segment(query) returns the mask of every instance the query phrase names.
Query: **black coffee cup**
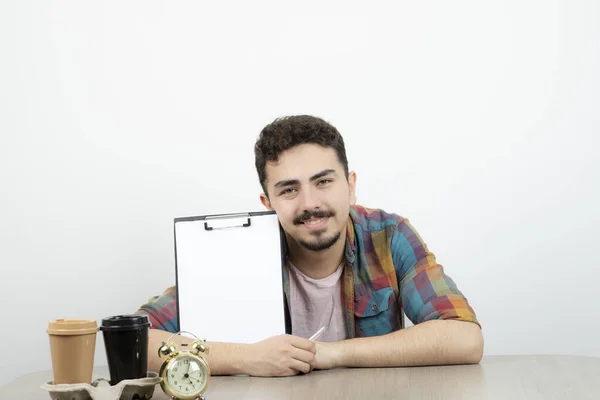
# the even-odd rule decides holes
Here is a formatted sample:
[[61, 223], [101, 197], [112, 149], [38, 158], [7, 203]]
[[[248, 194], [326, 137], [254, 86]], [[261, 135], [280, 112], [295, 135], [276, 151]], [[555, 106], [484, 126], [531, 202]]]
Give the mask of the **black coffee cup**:
[[100, 329], [102, 331], [110, 376], [110, 385], [116, 385], [121, 381], [127, 379], [138, 379], [147, 377], [147, 360], [150, 323], [147, 315], [120, 315], [103, 318]]

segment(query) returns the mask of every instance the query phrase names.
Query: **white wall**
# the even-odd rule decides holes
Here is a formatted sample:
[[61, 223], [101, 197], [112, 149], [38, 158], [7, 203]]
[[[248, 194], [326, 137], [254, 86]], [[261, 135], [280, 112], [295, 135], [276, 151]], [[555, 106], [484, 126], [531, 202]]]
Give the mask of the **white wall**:
[[[277, 116], [290, 113], [314, 113], [336, 124], [346, 139], [351, 167], [358, 172], [358, 202], [408, 216], [474, 306], [484, 327], [486, 354], [563, 353], [600, 356], [598, 313], [595, 306], [600, 257], [594, 249], [599, 236], [600, 172], [598, 154], [600, 123], [600, 9], [596, 1], [483, 2], [391, 2], [386, 5], [348, 2], [285, 5], [280, 2], [54, 2], [14, 0], [0, 4], [0, 255], [2, 304], [0, 342], [5, 344], [0, 365], [0, 383], [27, 372], [50, 368], [46, 321], [59, 317], [101, 317], [134, 311], [146, 299], [174, 283], [172, 218], [205, 213], [262, 210], [251, 148], [261, 127]], [[105, 364], [103, 342], [99, 336], [95, 363]], [[17, 358], [20, 349], [27, 349], [28, 358]]]

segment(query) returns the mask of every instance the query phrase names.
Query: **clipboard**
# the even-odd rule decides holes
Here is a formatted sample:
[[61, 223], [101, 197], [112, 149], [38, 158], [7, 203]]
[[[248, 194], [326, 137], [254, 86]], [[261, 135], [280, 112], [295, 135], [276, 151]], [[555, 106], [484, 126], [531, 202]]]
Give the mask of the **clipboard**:
[[213, 342], [252, 343], [263, 340], [269, 337], [286, 333], [288, 315], [282, 283], [283, 249], [283, 234], [276, 214], [272, 211], [209, 215], [174, 219], [176, 285], [177, 293], [178, 330], [190, 332], [199, 337]]

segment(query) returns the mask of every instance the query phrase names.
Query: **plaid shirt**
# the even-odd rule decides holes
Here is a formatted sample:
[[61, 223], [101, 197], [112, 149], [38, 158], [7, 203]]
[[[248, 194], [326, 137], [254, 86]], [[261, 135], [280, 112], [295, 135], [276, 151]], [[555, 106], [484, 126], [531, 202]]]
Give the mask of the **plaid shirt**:
[[[346, 327], [349, 338], [382, 335], [404, 328], [404, 313], [415, 325], [429, 320], [450, 319], [472, 322], [480, 325], [474, 311], [451, 278], [447, 275], [416, 231], [405, 218], [377, 209], [371, 209], [360, 206], [352, 206], [348, 217], [344, 268], [342, 286]], [[174, 332], [178, 331], [176, 288], [171, 286], [160, 295], [153, 297], [136, 312], [149, 315], [153, 328]], [[285, 298], [289, 298], [289, 282], [287, 270], [284, 266], [282, 273]], [[289, 312], [286, 308], [286, 330], [291, 333]], [[284, 258], [287, 263], [287, 252], [284, 245]]]

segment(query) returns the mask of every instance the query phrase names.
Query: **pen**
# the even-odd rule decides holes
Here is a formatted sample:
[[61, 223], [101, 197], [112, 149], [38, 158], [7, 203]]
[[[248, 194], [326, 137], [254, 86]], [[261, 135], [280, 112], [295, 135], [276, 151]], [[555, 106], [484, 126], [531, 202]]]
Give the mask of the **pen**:
[[327, 326], [328, 325], [325, 325], [315, 332], [315, 333], [307, 340], [312, 341], [319, 337], [323, 331], [324, 331]]

